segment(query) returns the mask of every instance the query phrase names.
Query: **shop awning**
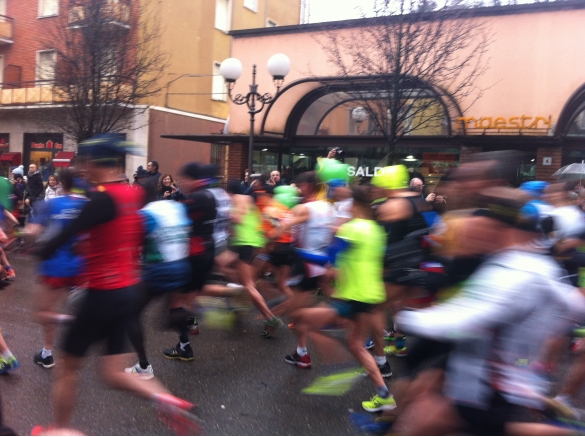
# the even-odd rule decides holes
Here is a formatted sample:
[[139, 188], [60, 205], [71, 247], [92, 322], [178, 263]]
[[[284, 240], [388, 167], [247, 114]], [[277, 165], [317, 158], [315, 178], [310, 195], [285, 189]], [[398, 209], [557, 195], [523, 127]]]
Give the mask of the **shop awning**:
[[71, 161], [74, 157], [75, 156], [75, 152], [62, 152], [64, 151], [57, 153], [52, 162], [55, 167], [69, 167], [71, 163]]
[[22, 160], [22, 154], [19, 152], [8, 152], [1, 155], [0, 156], [0, 162], [4, 163], [8, 163], [13, 166], [17, 166], [21, 164]]

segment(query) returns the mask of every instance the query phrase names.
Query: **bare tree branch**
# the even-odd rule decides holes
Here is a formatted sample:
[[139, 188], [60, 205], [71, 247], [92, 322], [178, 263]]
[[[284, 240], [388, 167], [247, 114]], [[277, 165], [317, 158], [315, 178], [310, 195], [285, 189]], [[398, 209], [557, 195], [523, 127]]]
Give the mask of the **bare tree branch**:
[[404, 135], [426, 132], [446, 133], [446, 121], [451, 116], [457, 116], [466, 109], [458, 106], [464, 101], [472, 104], [481, 97], [483, 91], [475, 83], [477, 78], [484, 74], [490, 65], [486, 55], [488, 47], [491, 42], [491, 34], [488, 24], [474, 19], [470, 10], [457, 5], [448, 5], [436, 10], [436, 2], [427, 0], [400, 0], [393, 2], [386, 0], [377, 3], [376, 18], [371, 20], [371, 25], [357, 28], [341, 35], [338, 27], [329, 29], [316, 37], [326, 56], [328, 62], [336, 68], [337, 75], [345, 79], [356, 106], [363, 107], [368, 115], [370, 125], [374, 130], [371, 134], [381, 134], [387, 140], [390, 163], [395, 146]]
[[169, 56], [160, 50], [159, 43], [161, 29], [157, 17], [149, 14], [148, 2], [125, 0], [117, 2], [109, 0], [70, 0], [68, 13], [63, 15], [59, 26], [46, 37], [45, 46], [54, 50], [56, 54], [56, 63], [54, 69], [54, 93], [59, 101], [63, 102], [65, 117], [61, 111], [58, 119], [53, 116], [48, 116], [39, 122], [58, 128], [69, 137], [78, 142], [102, 132], [118, 132], [133, 129], [135, 118], [146, 111], [146, 107], [139, 105], [147, 99], [160, 93], [164, 85], [162, 79], [168, 64]]

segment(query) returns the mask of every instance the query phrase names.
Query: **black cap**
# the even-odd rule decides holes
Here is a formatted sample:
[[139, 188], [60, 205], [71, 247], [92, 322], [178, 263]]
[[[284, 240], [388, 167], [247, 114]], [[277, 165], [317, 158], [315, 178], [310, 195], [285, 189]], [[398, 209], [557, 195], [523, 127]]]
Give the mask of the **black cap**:
[[139, 166], [134, 176], [136, 180], [137, 179], [148, 177], [150, 176], [148, 172], [141, 166]]
[[192, 179], [201, 179], [202, 177], [202, 165], [196, 162], [191, 162], [184, 165], [180, 172], [183, 175]]

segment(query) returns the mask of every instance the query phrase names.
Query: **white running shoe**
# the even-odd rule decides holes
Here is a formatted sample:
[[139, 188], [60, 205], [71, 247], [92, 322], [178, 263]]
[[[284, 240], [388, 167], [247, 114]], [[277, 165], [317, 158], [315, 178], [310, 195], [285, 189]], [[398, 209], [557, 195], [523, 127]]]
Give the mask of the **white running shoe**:
[[140, 363], [136, 363], [133, 367], [125, 368], [125, 373], [131, 373], [136, 374], [142, 379], [152, 379], [154, 376], [152, 365], [149, 364], [147, 368], [146, 369], [142, 369], [139, 364]]

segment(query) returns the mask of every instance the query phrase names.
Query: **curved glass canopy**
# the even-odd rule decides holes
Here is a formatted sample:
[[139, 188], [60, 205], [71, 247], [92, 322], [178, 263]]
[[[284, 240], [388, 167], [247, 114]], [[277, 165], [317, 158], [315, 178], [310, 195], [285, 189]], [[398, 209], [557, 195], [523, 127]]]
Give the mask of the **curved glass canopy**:
[[363, 92], [335, 91], [322, 96], [309, 105], [300, 118], [296, 131], [296, 135], [313, 135], [318, 136], [341, 135], [361, 135], [382, 136], [383, 132], [389, 132], [392, 121], [392, 113], [396, 114], [397, 121], [396, 128], [400, 135], [435, 136], [445, 136], [449, 134], [449, 117], [439, 97], [428, 89], [408, 89], [403, 92], [399, 99], [389, 99], [389, 92], [378, 91], [367, 94]]

